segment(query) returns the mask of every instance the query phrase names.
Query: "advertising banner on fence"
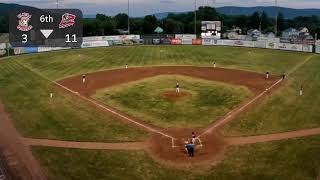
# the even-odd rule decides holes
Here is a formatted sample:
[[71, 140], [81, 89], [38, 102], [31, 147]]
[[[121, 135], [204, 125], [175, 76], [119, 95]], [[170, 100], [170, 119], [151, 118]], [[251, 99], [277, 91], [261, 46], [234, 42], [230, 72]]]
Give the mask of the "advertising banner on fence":
[[266, 48], [267, 46], [267, 41], [256, 41], [255, 43], [255, 47], [260, 48]]
[[202, 39], [193, 39], [192, 42], [193, 45], [202, 45]]
[[277, 45], [277, 49], [281, 50], [296, 51], [302, 51], [302, 45], [298, 44], [294, 44], [282, 43], [278, 43]]
[[38, 47], [38, 52], [43, 52], [56, 51], [61, 50], [72, 49], [69, 47], [70, 48], [67, 47]]
[[193, 40], [191, 39], [181, 39], [183, 45], [192, 45]]
[[230, 46], [234, 46], [235, 42], [234, 40], [223, 40], [222, 43], [223, 41], [223, 45]]
[[195, 34], [175, 34], [175, 38], [178, 39], [192, 39], [190, 40], [195, 39], [197, 38]]
[[271, 42], [267, 41], [266, 46], [266, 48], [271, 49], [276, 49], [277, 47], [277, 43], [273, 42]]
[[223, 41], [225, 40], [213, 40], [213, 45], [223, 45], [224, 44]]
[[320, 45], [316, 45], [315, 49], [316, 51], [316, 53], [320, 53]]
[[83, 42], [94, 41], [100, 41], [117, 40], [119, 41], [124, 40], [133, 40], [140, 39], [140, 35], [119, 35], [117, 36], [97, 36], [87, 37], [83, 37]]
[[313, 51], [313, 46], [311, 45], [302, 45], [302, 51], [304, 52], [308, 52], [312, 53]]
[[81, 48], [85, 48], [96, 47], [104, 47], [109, 46], [109, 45], [108, 41], [93, 41], [89, 42], [83, 42], [81, 46]]
[[180, 39], [171, 39], [171, 44], [174, 45], [181, 45], [182, 44], [182, 40]]
[[249, 41], [235, 40], [234, 42], [234, 46], [249, 47], [254, 47], [255, 43], [254, 45], [254, 41]]
[[202, 45], [213, 45], [213, 39], [202, 39]]

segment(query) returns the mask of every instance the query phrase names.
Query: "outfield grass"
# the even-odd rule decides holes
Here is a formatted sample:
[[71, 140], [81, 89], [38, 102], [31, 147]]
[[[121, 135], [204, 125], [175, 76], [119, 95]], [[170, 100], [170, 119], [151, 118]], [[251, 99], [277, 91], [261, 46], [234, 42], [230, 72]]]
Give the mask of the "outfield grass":
[[[130, 141], [137, 141], [145, 139], [147, 133], [141, 130], [122, 123], [105, 113], [87, 104], [79, 99], [60, 90], [48, 81], [41, 78], [23, 67], [14, 61], [0, 62], [0, 99], [5, 105], [6, 109], [11, 116], [16, 127], [23, 136], [37, 138], [43, 138], [67, 140], [82, 141], [102, 141], [107, 142]], [[53, 91], [54, 97], [50, 100], [49, 95]]]
[[172, 168], [165, 167], [154, 162], [146, 153], [139, 151], [107, 151], [83, 150], [48, 148], [33, 147], [34, 154], [40, 161], [43, 166], [47, 168], [50, 180], [69, 180], [88, 179], [92, 180], [103, 179], [113, 180], [126, 179], [148, 180], [152, 179], [175, 180], [183, 180], [187, 179], [194, 180], [206, 179], [215, 180], [271, 180], [314, 180], [320, 176], [320, 156], [319, 152], [320, 146], [320, 137], [305, 138], [276, 142], [242, 146], [230, 148], [224, 160], [215, 167], [208, 171], [202, 172], [193, 172], [189, 170], [179, 170]]
[[[113, 87], [98, 91], [94, 97], [112, 107], [114, 107], [132, 116], [161, 127], [204, 127], [220, 117], [221, 117], [238, 105], [252, 95], [246, 87], [230, 85], [228, 84], [184, 76], [171, 76], [163, 75]], [[180, 85], [182, 93], [186, 91], [189, 95], [179, 100], [173, 100], [163, 97], [163, 93], [170, 91], [175, 92], [175, 86], [178, 81]]]
[[[241, 115], [229, 124], [226, 128], [224, 132], [225, 135], [234, 136], [245, 135], [264, 134], [297, 130], [305, 128], [314, 128], [320, 126], [320, 113], [319, 109], [320, 103], [320, 97], [319, 93], [320, 87], [320, 56], [315, 56], [308, 61], [289, 76], [285, 85], [278, 90], [270, 97], [261, 103], [256, 105], [253, 109]], [[303, 85], [303, 96], [299, 96], [300, 85]]]
[[[113, 128], [111, 117], [65, 94], [61, 92], [61, 97], [67, 96], [68, 103], [60, 102], [61, 104], [56, 103], [54, 110], [48, 113], [48, 103], [39, 101], [41, 95], [46, 96], [51, 88], [45, 81], [41, 81], [41, 85], [35, 86], [39, 82], [38, 78], [32, 77], [31, 73], [27, 73], [14, 63], [18, 61], [53, 80], [62, 79], [69, 76], [106, 69], [123, 67], [127, 63], [131, 66], [158, 65], [183, 65], [212, 66], [212, 62], [216, 62], [218, 66], [260, 72], [270, 71], [272, 73], [281, 73], [292, 69], [311, 55], [307, 53], [289, 52], [264, 49], [258, 49], [212, 46], [136, 46], [132, 47], [98, 48], [82, 49], [16, 56], [3, 59], [11, 62], [1, 62], [1, 66], [0, 99], [3, 99], [5, 105], [14, 118], [17, 128], [25, 135], [31, 137], [44, 137], [62, 139], [94, 139], [98, 140], [123, 139], [121, 138], [114, 138], [114, 134], [120, 137], [122, 132], [115, 129], [119, 128], [126, 132], [127, 128], [116, 122], [118, 128]], [[226, 135], [258, 134], [286, 131], [319, 126], [320, 121], [317, 121], [319, 114], [317, 108], [319, 100], [318, 92], [319, 88], [317, 83], [319, 75], [317, 70], [319, 66], [319, 56], [314, 55], [313, 60], [300, 68], [290, 77], [286, 85], [276, 92], [277, 95], [255, 106], [252, 111], [237, 120], [227, 129]], [[296, 93], [302, 81], [305, 85], [305, 96], [297, 100]], [[105, 125], [105, 121], [112, 124]], [[29, 96], [21, 96], [26, 93]], [[124, 132], [124, 136], [129, 135]]]
[[310, 54], [295, 52], [289, 52], [273, 50], [215, 46], [135, 46], [131, 47], [96, 48], [72, 50], [56, 52], [49, 52], [16, 57], [14, 58], [52, 79], [62, 79], [66, 77], [106, 69], [124, 67], [126, 63], [130, 66], [163, 65], [183, 65], [212, 66], [215, 61], [217, 66], [229, 68], [240, 69], [264, 73], [268, 71], [275, 74], [281, 74], [305, 59]]

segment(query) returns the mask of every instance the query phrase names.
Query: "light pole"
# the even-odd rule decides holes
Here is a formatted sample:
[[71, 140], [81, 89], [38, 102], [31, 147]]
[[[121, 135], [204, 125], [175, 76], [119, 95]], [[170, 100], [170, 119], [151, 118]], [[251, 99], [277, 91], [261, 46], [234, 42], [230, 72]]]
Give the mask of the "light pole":
[[278, 5], [277, 0], [275, 0], [276, 15], [275, 22], [275, 27], [274, 32], [275, 30], [275, 36], [277, 36], [278, 30], [278, 16], [279, 12], [278, 11], [278, 6], [277, 8]]
[[59, 0], [56, 0], [56, 9], [59, 9]]
[[194, 0], [194, 32], [196, 36], [197, 34], [197, 12], [196, 14], [197, 8], [197, 4], [196, 0]]
[[130, 35], [130, 0], [128, 0], [128, 5], [127, 3], [128, 7], [127, 6], [128, 10], [127, 8], [128, 11], [128, 35]]

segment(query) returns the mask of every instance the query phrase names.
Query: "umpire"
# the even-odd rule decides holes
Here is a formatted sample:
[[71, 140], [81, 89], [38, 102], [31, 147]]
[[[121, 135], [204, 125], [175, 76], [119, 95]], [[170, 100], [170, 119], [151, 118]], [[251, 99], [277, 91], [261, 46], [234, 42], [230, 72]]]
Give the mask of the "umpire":
[[194, 157], [194, 152], [195, 146], [192, 141], [191, 139], [190, 141], [187, 145], [186, 143], [186, 146], [185, 146], [188, 153], [190, 157]]

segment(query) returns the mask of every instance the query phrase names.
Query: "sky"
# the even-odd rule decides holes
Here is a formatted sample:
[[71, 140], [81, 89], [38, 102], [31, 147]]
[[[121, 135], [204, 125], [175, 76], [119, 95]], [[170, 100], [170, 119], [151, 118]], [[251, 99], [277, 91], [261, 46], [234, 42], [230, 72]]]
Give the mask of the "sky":
[[[189, 11], [194, 9], [194, 4], [195, 0], [130, 0], [130, 16], [137, 17], [160, 12], [180, 12]], [[59, 8], [72, 8], [81, 9], [84, 14], [94, 14], [101, 13], [109, 15], [114, 15], [121, 12], [127, 12], [127, 4], [128, 0], [59, 0]], [[197, 6], [201, 6], [206, 5], [218, 7], [225, 6], [240, 6], [244, 7], [255, 6], [271, 6], [275, 5], [275, 0], [196, 0]], [[278, 0], [278, 5], [284, 7], [296, 8], [300, 9], [303, 8], [320, 8], [320, 0]], [[56, 7], [56, 0], [0, 0], [0, 2], [7, 3], [14, 3], [38, 7], [39, 8], [51, 8]]]

